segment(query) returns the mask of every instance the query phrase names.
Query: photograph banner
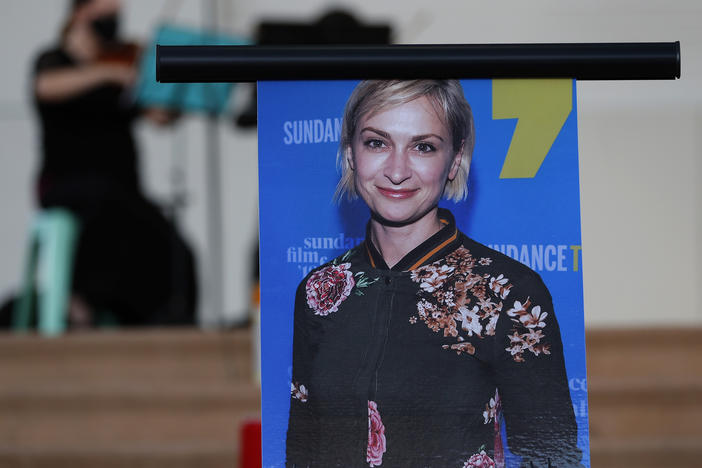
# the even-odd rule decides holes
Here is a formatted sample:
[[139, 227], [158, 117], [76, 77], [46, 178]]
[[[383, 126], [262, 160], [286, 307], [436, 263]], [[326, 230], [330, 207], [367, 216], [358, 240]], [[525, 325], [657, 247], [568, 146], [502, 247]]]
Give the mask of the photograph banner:
[[[590, 466], [583, 299], [576, 96], [575, 81], [566, 79], [437, 80], [437, 96], [448, 95], [449, 101], [412, 94], [426, 79], [391, 94], [381, 82], [337, 81], [258, 82], [258, 105], [263, 466], [423, 466], [459, 468], [485, 466]], [[442, 176], [438, 216], [443, 227], [391, 268], [385, 265], [373, 228], [392, 230], [407, 223], [387, 220], [397, 207], [417, 210], [409, 225], [432, 208], [432, 180]], [[465, 200], [449, 200], [443, 179], [457, 184], [451, 157], [470, 157], [470, 139], [474, 140]], [[461, 89], [475, 128], [462, 138], [456, 138], [456, 114], [450, 97]], [[345, 193], [356, 192], [359, 198], [335, 197], [343, 173], [351, 176]], [[447, 153], [446, 173], [430, 172], [443, 151]], [[360, 107], [354, 121], [346, 103], [351, 99]], [[351, 129], [349, 145], [344, 147], [346, 129]]]

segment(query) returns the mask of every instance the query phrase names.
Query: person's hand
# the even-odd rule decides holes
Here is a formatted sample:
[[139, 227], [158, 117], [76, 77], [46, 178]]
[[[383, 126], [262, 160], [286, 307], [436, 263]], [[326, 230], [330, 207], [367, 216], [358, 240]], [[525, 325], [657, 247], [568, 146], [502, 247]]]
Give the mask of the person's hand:
[[172, 124], [181, 116], [180, 112], [171, 109], [159, 108], [148, 108], [143, 111], [143, 115], [150, 121], [155, 124], [159, 126], [167, 126]]

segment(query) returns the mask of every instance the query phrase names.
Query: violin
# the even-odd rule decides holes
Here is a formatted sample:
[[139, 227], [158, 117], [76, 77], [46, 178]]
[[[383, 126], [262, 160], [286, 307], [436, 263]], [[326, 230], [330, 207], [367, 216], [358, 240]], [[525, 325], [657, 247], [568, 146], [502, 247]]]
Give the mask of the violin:
[[117, 42], [104, 45], [96, 60], [98, 63], [109, 64], [115, 64], [131, 66], [136, 66], [144, 47], [135, 42]]

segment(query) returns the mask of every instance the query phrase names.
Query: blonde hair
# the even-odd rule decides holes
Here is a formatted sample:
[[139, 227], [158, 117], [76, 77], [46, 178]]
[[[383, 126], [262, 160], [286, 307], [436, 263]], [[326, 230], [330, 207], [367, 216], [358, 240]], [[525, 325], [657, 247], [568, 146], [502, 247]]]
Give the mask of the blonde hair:
[[373, 115], [385, 109], [401, 105], [425, 96], [432, 104], [451, 134], [454, 154], [462, 150], [461, 162], [455, 178], [446, 182], [442, 196], [459, 202], [466, 197], [468, 175], [475, 141], [474, 132], [474, 122], [471, 108], [466, 100], [461, 86], [458, 80], [366, 80], [359, 83], [350, 96], [344, 110], [339, 149], [337, 155], [337, 166], [341, 171], [341, 178], [337, 186], [334, 199], [339, 201], [345, 196], [351, 200], [358, 197], [355, 186], [353, 171], [350, 166], [349, 159], [353, 140], [359, 121], [368, 114]]

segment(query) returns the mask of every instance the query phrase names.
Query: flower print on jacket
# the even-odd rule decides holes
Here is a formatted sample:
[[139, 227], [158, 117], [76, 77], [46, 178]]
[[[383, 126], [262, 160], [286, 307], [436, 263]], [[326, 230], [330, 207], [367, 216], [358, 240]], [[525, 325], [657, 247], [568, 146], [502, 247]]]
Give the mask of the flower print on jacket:
[[525, 302], [515, 301], [513, 307], [507, 311], [507, 315], [511, 317], [514, 324], [512, 330], [512, 334], [508, 335], [509, 345], [506, 349], [511, 355], [516, 362], [524, 362], [523, 351], [528, 351], [537, 356], [541, 354], [550, 354], [550, 345], [540, 343], [545, 336], [542, 330], [546, 325], [545, 319], [550, 315], [546, 311], [542, 311], [539, 305], [532, 306], [531, 300], [528, 297]]
[[548, 314], [547, 312], [541, 312], [540, 306], [534, 306], [531, 311], [531, 312], [521, 316], [519, 320], [527, 328], [531, 329], [538, 328], [542, 328], [546, 326], [544, 321]]
[[463, 342], [450, 345], [442, 345], [442, 349], [451, 349], [456, 351], [459, 356], [462, 353], [473, 355], [475, 354], [475, 348], [471, 343], [467, 342]]
[[338, 265], [329, 265], [313, 273], [307, 281], [306, 286], [306, 296], [308, 305], [313, 309], [316, 315], [324, 316], [337, 311], [339, 306], [350, 294], [355, 284], [354, 276], [350, 269], [351, 263], [343, 263]]
[[372, 401], [368, 401], [368, 430], [367, 461], [370, 467], [381, 466], [383, 454], [386, 452], [386, 444], [385, 429], [376, 403]]
[[468, 336], [472, 336], [474, 332], [479, 337], [482, 332], [482, 326], [480, 322], [480, 310], [477, 305], [469, 310], [465, 307], [459, 308], [458, 310], [461, 315], [461, 321], [462, 323], [461, 328], [468, 333]]
[[501, 432], [501, 426], [502, 410], [501, 401], [498, 389], [496, 389], [494, 395], [485, 406], [485, 411], [483, 412], [484, 424], [493, 423], [494, 433], [494, 458], [493, 460], [495, 468], [505, 468], [504, 453]]
[[416, 269], [411, 272], [411, 279], [420, 285], [419, 300], [417, 304], [417, 316], [434, 332], [443, 331], [443, 337], [455, 337], [458, 342], [451, 345], [443, 345], [443, 349], [451, 349], [458, 353], [475, 354], [475, 347], [461, 336], [472, 337], [494, 336], [498, 319], [503, 306], [502, 300], [508, 295], [512, 286], [503, 274], [493, 278], [488, 274], [483, 275], [474, 271], [477, 265], [487, 266], [493, 263], [491, 259], [483, 257], [477, 262], [466, 247], [460, 247], [443, 259]]
[[346, 300], [355, 286], [355, 294], [359, 296], [363, 295], [361, 288], [365, 288], [377, 282], [379, 278], [369, 278], [362, 270], [352, 274], [350, 260], [357, 248], [353, 248], [334, 260], [328, 265], [312, 273], [306, 283], [306, 295], [307, 303], [316, 315], [325, 316], [337, 311], [341, 303]]
[[473, 455], [464, 463], [463, 468], [495, 468], [495, 462], [488, 456], [484, 450], [482, 450], [478, 453]]
[[491, 277], [489, 285], [490, 289], [501, 297], [501, 299], [505, 299], [509, 293], [512, 285], [507, 283], [508, 279], [503, 276], [501, 273], [498, 277]]
[[298, 400], [303, 403], [306, 403], [308, 399], [308, 390], [304, 385], [293, 382], [291, 382], [291, 398]]
[[423, 279], [419, 286], [424, 290], [431, 293], [435, 291], [441, 287], [446, 279], [453, 271], [453, 267], [446, 265], [442, 265], [438, 268], [429, 270], [429, 276]]
[[499, 419], [498, 417], [501, 406], [498, 392], [496, 389], [496, 393], [485, 406], [485, 410], [483, 413], [484, 420], [484, 424], [487, 424], [491, 422], [494, 422]]
[[[475, 355], [476, 348], [465, 339], [474, 337], [479, 339], [495, 335], [499, 318], [505, 302], [514, 286], [504, 274], [493, 275], [488, 273], [480, 274], [480, 268], [492, 265], [492, 259], [483, 257], [477, 262], [467, 248], [460, 247], [443, 259], [412, 271], [411, 279], [420, 285], [417, 316], [430, 329], [435, 332], [442, 331], [444, 337], [455, 337], [458, 343], [442, 345], [442, 349], [450, 349], [462, 354]], [[524, 362], [524, 351], [528, 351], [537, 356], [550, 353], [550, 345], [541, 343], [545, 336], [543, 332], [549, 313], [527, 299], [515, 300], [512, 307], [506, 313], [514, 323], [511, 334], [506, 337], [509, 345], [506, 349], [515, 362]], [[417, 320], [412, 316], [409, 323], [415, 324]]]

